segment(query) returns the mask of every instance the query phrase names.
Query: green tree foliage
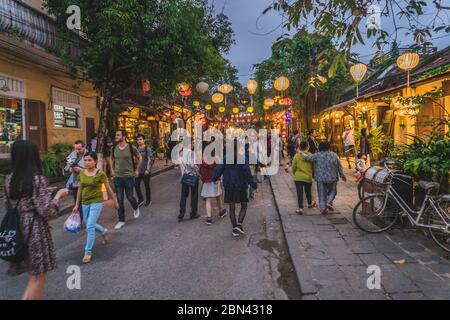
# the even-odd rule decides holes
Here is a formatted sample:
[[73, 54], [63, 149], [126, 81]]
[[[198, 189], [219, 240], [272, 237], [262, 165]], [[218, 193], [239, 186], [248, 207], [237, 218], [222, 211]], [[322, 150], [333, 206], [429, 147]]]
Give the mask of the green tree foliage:
[[194, 83], [201, 77], [207, 77], [211, 79], [218, 79], [228, 67], [227, 61], [221, 56], [228, 52], [233, 42], [233, 31], [227, 17], [223, 14], [216, 16], [206, 0], [112, 0], [46, 0], [46, 8], [55, 16], [62, 35], [69, 41], [74, 41], [74, 33], [66, 29], [66, 10], [69, 5], [78, 5], [81, 10], [80, 55], [75, 57], [60, 53], [69, 66], [93, 83], [102, 97], [100, 134], [103, 134], [107, 112], [114, 99], [131, 88], [134, 88], [141, 79], [147, 79], [151, 82], [153, 99], [160, 100], [173, 94], [177, 83], [183, 81]]
[[[291, 84], [286, 94], [295, 98], [298, 104], [308, 93], [315, 93], [315, 89], [311, 85], [310, 80], [318, 75], [328, 77], [334, 61], [333, 57], [340, 54], [333, 45], [330, 38], [316, 34], [311, 34], [304, 30], [300, 30], [296, 35], [291, 38], [284, 39], [274, 44], [271, 57], [256, 66], [256, 78], [261, 85], [258, 91], [258, 105], [261, 106], [265, 97], [274, 95], [273, 86], [273, 81], [278, 77], [282, 75], [287, 76], [290, 80]], [[322, 96], [324, 93], [328, 95], [332, 101], [336, 101], [343, 89], [351, 83], [350, 79], [348, 75], [345, 63], [339, 63], [332, 72], [333, 78], [328, 78], [326, 83], [315, 80], [314, 85]]]
[[[450, 27], [448, 21], [448, 11], [450, 7], [443, 5], [441, 0], [426, 1], [416, 0], [401, 1], [397, 0], [366, 1], [360, 0], [296, 0], [292, 1], [276, 0], [263, 12], [266, 13], [273, 9], [287, 14], [288, 18], [286, 25], [288, 29], [296, 28], [300, 29], [313, 27], [317, 33], [331, 37], [340, 51], [344, 51], [349, 58], [353, 45], [358, 44], [365, 45], [368, 40], [373, 40], [377, 50], [381, 51], [385, 45], [389, 47], [395, 46], [400, 35], [411, 37], [412, 49], [416, 50], [425, 49], [430, 46], [433, 36], [444, 36], [450, 32]], [[378, 4], [382, 21], [379, 29], [367, 29], [365, 24], [371, 13], [369, 9], [372, 4]], [[339, 63], [342, 57], [334, 56], [334, 63]]]

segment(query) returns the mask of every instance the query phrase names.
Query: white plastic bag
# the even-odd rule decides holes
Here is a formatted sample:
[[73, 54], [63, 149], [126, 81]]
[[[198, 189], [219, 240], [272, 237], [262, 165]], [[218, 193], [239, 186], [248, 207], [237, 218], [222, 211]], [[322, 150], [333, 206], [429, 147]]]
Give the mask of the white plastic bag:
[[72, 213], [67, 219], [64, 224], [64, 230], [75, 234], [81, 231], [81, 219], [79, 213]]

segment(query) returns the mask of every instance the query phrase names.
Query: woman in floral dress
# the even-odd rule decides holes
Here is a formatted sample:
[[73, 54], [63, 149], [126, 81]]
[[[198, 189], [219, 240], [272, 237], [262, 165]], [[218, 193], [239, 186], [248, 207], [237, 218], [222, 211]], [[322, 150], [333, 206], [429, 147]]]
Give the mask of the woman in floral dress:
[[7, 176], [5, 182], [6, 206], [18, 208], [23, 235], [29, 235], [28, 248], [28, 257], [20, 263], [10, 263], [8, 274], [14, 276], [29, 272], [31, 276], [22, 298], [28, 300], [43, 299], [45, 284], [48, 272], [56, 268], [55, 252], [48, 220], [59, 215], [59, 201], [69, 193], [67, 189], [59, 190], [53, 200], [47, 182], [43, 176], [39, 154], [38, 147], [29, 141], [18, 141], [13, 144], [11, 151], [11, 158], [13, 173]]

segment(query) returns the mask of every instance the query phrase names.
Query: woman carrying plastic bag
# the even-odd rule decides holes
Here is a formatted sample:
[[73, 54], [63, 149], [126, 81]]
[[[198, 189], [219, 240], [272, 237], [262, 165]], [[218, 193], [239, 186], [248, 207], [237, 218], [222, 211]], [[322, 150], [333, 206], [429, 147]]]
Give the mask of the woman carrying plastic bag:
[[97, 168], [97, 154], [93, 152], [88, 152], [84, 157], [85, 170], [80, 172], [79, 177], [80, 185], [78, 191], [76, 203], [73, 209], [73, 213], [77, 213], [79, 205], [81, 202], [83, 209], [84, 220], [86, 224], [87, 240], [84, 257], [83, 258], [83, 263], [89, 263], [92, 258], [92, 251], [95, 240], [95, 232], [97, 231], [102, 237], [103, 243], [106, 244], [108, 240], [108, 230], [97, 223], [99, 217], [103, 207], [104, 196], [103, 195], [102, 186], [104, 185], [111, 199], [113, 199], [115, 208], [118, 209], [119, 205], [115, 194], [112, 190], [106, 175], [103, 171]]

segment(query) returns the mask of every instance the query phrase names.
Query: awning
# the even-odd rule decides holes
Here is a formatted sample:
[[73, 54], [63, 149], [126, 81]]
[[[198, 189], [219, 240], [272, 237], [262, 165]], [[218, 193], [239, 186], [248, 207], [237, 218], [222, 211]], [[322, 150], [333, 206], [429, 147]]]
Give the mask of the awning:
[[326, 109], [321, 112], [322, 113], [330, 112], [338, 109], [343, 108], [352, 104], [356, 104], [358, 102], [354, 99], [352, 99], [347, 101], [334, 105], [333, 106]]

